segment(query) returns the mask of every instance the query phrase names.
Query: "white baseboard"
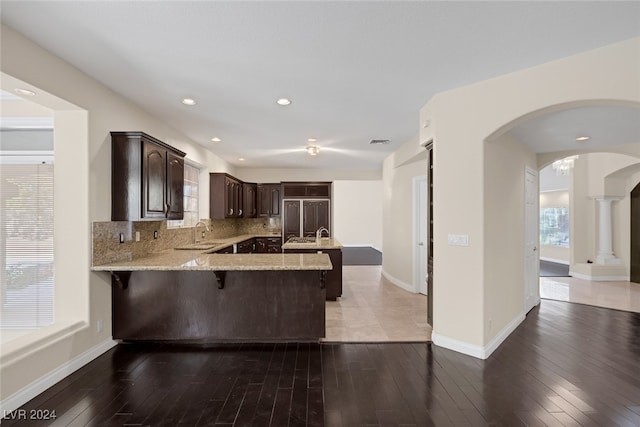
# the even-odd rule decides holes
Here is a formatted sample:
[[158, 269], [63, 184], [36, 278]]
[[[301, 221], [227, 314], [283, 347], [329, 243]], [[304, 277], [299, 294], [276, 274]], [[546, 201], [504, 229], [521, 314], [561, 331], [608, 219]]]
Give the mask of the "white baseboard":
[[410, 284], [404, 282], [387, 273], [383, 268], [382, 270], [382, 274], [384, 278], [385, 278], [393, 284], [403, 289], [412, 293], [417, 293], [414, 286]]
[[442, 335], [437, 334], [434, 329], [432, 333], [432, 340], [433, 344], [464, 354], [481, 359], [487, 359], [499, 346], [525, 319], [525, 313], [522, 312], [500, 331], [487, 345], [483, 346], [472, 344], [458, 340]]
[[626, 281], [626, 282], [630, 281], [630, 276], [608, 275], [591, 275], [574, 272], [570, 270], [569, 275], [576, 278], [589, 281]]
[[0, 413], [3, 414], [11, 412], [19, 408], [27, 402], [57, 383], [77, 370], [81, 368], [118, 344], [115, 340], [108, 339], [63, 364], [49, 373], [28, 385], [0, 402]]
[[570, 265], [569, 261], [557, 259], [546, 257], [540, 257], [541, 262], [542, 261], [546, 261], [564, 265]]

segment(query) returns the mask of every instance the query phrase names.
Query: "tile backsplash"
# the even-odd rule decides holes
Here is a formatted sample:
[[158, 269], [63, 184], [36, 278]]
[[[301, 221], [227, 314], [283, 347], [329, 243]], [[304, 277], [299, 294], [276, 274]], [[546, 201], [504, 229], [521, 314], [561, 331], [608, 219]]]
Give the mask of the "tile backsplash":
[[[126, 261], [146, 256], [151, 253], [156, 253], [182, 245], [193, 243], [194, 227], [178, 228], [167, 228], [167, 221], [143, 221], [137, 222], [115, 221], [107, 222], [94, 222], [92, 233], [92, 266], [121, 261]], [[205, 230], [205, 238], [201, 240], [228, 238], [240, 235], [267, 235], [281, 232], [280, 218], [250, 218], [248, 219], [209, 219], [203, 220], [209, 227], [210, 231], [206, 231], [201, 225], [198, 229], [198, 234]], [[140, 233], [140, 240], [136, 242], [136, 232]], [[120, 233], [124, 236], [124, 242], [120, 243]], [[157, 238], [153, 237], [157, 231]]]

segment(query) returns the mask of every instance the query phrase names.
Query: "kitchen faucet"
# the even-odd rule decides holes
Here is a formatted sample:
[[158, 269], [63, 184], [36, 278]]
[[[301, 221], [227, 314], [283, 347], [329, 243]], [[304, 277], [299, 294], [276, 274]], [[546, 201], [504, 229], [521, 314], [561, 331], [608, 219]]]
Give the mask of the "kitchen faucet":
[[198, 243], [199, 241], [197, 235], [197, 230], [199, 225], [203, 225], [205, 227], [206, 231], [210, 231], [210, 229], [205, 222], [201, 221], [199, 221], [195, 224], [194, 229], [194, 244]]
[[320, 227], [316, 232], [316, 241], [319, 242], [321, 238], [323, 230], [324, 231], [326, 231], [327, 235], [327, 237], [330, 237], [330, 233], [328, 229], [324, 227]]

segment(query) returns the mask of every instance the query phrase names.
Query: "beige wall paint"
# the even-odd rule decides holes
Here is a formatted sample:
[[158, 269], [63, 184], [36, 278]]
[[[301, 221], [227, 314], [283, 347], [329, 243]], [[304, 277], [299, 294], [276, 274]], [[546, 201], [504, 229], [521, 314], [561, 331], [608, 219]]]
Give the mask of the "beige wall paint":
[[571, 246], [572, 263], [584, 263], [590, 260], [595, 262], [599, 245], [599, 204], [594, 198], [604, 196], [620, 197], [620, 200], [612, 203], [612, 227], [613, 249], [615, 256], [621, 259], [628, 276], [630, 268], [630, 192], [633, 188], [632, 183], [639, 173], [633, 171], [640, 170], [640, 158], [616, 153], [592, 153], [581, 155], [576, 161], [572, 176], [571, 199], [574, 213], [570, 213], [572, 220], [577, 222], [572, 228], [577, 240], [575, 245]]
[[382, 250], [382, 233], [383, 227], [382, 216], [382, 190], [383, 186], [381, 180], [361, 181], [350, 181], [341, 180], [333, 182], [333, 217], [332, 234], [345, 246], [370, 246]]
[[261, 182], [265, 183], [270, 182], [293, 181], [324, 181], [353, 180], [357, 181], [378, 180], [382, 180], [382, 170], [321, 169], [270, 168], [269, 168], [237, 168], [235, 177], [248, 182]]
[[[56, 207], [61, 203], [74, 208], [65, 210], [65, 215], [56, 216], [56, 233], [65, 238], [56, 240], [56, 282], [66, 284], [60, 290], [67, 293], [57, 314], [61, 318], [68, 314], [83, 311], [80, 317], [87, 322], [85, 328], [60, 337], [55, 343], [43, 348], [36, 348], [27, 355], [16, 359], [10, 366], [2, 365], [0, 373], [2, 378], [0, 398], [4, 400], [38, 379], [64, 365], [74, 358], [109, 340], [111, 335], [110, 322], [110, 279], [107, 274], [90, 273], [90, 230], [92, 221], [108, 221], [110, 217], [110, 131], [139, 130], [146, 132], [188, 153], [187, 157], [213, 170], [235, 171], [221, 159], [145, 112], [133, 104], [4, 25], [1, 29], [2, 72], [31, 85], [39, 92], [45, 92], [71, 103], [66, 107], [46, 105], [54, 110], [57, 138], [59, 126], [73, 139], [60, 143], [56, 142]], [[104, 320], [104, 330], [97, 334], [95, 326], [97, 320]], [[3, 86], [9, 83], [10, 78], [3, 78]]]
[[[517, 124], [552, 109], [568, 106], [593, 105], [603, 102], [631, 105], [640, 105], [640, 38], [630, 40], [436, 95], [424, 108], [429, 111], [434, 134], [434, 245], [434, 342], [486, 356], [486, 347], [497, 333], [506, 338], [517, 318], [514, 307], [478, 301], [502, 299], [501, 290], [505, 287], [487, 282], [486, 269], [505, 259], [511, 259], [513, 251], [522, 254], [521, 247], [504, 245], [488, 252], [490, 234], [484, 217], [501, 215], [486, 202], [490, 194], [485, 194], [484, 180], [495, 173], [501, 175], [501, 179], [519, 181], [520, 176], [506, 171], [486, 171], [492, 161], [485, 158], [484, 145], [489, 137], [494, 140]], [[469, 247], [454, 247], [446, 244], [449, 233], [469, 235]], [[518, 212], [523, 204], [521, 200], [499, 208]], [[529, 155], [523, 154], [510, 160], [522, 164], [529, 162]], [[524, 271], [519, 268], [519, 274], [512, 275], [522, 286]], [[493, 320], [493, 332], [486, 331], [489, 318]], [[515, 302], [522, 312], [523, 301]], [[576, 78], [576, 70], [580, 70], [580, 79]], [[523, 229], [514, 231], [521, 235]]]
[[383, 272], [390, 280], [403, 287], [413, 289], [413, 178], [427, 174], [426, 150], [419, 146], [417, 137], [406, 142], [395, 152], [386, 158], [383, 164], [383, 209], [382, 213], [383, 247]]
[[[485, 164], [484, 183], [484, 252], [485, 256], [484, 275], [484, 307], [485, 315], [484, 342], [490, 341], [499, 332], [500, 328], [522, 314], [524, 297], [523, 279], [525, 250], [525, 168], [536, 169], [536, 156], [529, 148], [515, 139], [509, 134], [504, 134], [496, 139], [483, 144]], [[501, 254], [498, 258], [492, 254]]]

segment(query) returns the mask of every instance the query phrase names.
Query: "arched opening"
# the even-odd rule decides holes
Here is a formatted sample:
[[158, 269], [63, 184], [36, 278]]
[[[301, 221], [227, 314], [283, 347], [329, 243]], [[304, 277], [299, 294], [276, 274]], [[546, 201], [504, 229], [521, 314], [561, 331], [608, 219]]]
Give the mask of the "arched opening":
[[631, 201], [630, 214], [631, 222], [630, 227], [631, 231], [630, 236], [630, 257], [631, 261], [630, 270], [630, 281], [636, 283], [640, 283], [640, 184], [639, 182], [631, 192]]

